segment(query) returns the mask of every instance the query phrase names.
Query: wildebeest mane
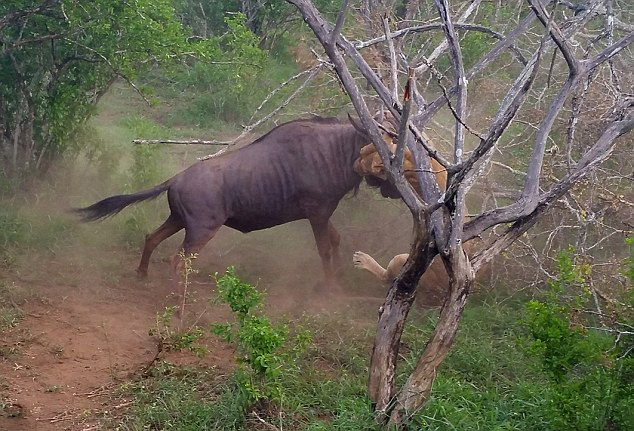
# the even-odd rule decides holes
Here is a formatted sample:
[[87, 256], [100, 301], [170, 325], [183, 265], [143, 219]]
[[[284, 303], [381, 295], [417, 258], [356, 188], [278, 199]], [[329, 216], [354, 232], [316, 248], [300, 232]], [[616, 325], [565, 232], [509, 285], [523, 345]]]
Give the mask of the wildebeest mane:
[[290, 124], [303, 123], [312, 123], [328, 125], [328, 124], [337, 125], [345, 124], [347, 121], [334, 117], [322, 117], [317, 115], [313, 115], [308, 118], [303, 118], [292, 120], [283, 124], [277, 126], [272, 129], [268, 132], [262, 136], [258, 138], [249, 145], [253, 145], [265, 140], [268, 136], [276, 132], [277, 129], [283, 126], [286, 127]]

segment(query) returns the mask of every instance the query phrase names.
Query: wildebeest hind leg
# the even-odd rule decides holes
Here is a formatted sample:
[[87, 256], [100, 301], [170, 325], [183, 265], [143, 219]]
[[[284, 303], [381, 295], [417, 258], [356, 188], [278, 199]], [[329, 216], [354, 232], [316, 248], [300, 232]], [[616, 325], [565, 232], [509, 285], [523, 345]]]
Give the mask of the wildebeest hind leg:
[[[187, 226], [185, 237], [180, 250], [181, 250], [186, 258], [188, 258], [199, 253], [218, 231], [221, 226], [209, 227], [195, 227]], [[172, 258], [172, 266], [174, 279], [178, 281], [182, 273], [184, 265], [183, 259], [178, 254]]]
[[156, 247], [164, 240], [181, 230], [184, 226], [180, 223], [171, 214], [162, 225], [154, 231], [146, 236], [144, 247], [142, 254], [141, 260], [137, 269], [137, 274], [141, 277], [146, 277], [151, 256]]
[[[184, 240], [181, 249], [185, 259], [187, 259], [200, 252], [211, 238], [212, 239], [221, 226], [210, 227], [192, 226], [190, 225], [185, 228], [186, 232]], [[183, 320], [187, 296], [187, 287], [184, 283], [185, 279], [183, 270], [185, 269], [185, 262], [180, 253], [172, 257], [172, 267], [174, 290], [178, 292], [177, 297], [182, 302], [179, 308], [176, 312], [176, 317], [181, 318], [181, 325]]]

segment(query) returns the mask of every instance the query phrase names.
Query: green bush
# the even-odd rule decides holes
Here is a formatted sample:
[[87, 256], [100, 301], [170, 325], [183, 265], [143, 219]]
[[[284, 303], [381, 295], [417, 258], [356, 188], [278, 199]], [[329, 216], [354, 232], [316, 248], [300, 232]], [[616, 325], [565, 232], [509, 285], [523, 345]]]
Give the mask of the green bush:
[[236, 276], [235, 268], [230, 267], [222, 277], [215, 276], [218, 287], [218, 294], [221, 301], [229, 305], [238, 320], [233, 324], [215, 324], [212, 328], [213, 332], [228, 342], [235, 344], [239, 353], [236, 377], [245, 408], [252, 406], [256, 402], [263, 400], [281, 402], [283, 395], [281, 384], [282, 371], [287, 374], [296, 370], [295, 361], [310, 341], [310, 335], [304, 331], [298, 332], [293, 340], [289, 340], [287, 327], [283, 325], [275, 325], [266, 317], [256, 312], [263, 296], [252, 285], [243, 282]]
[[[4, 132], [2, 138], [9, 142], [15, 140], [16, 146], [0, 145], [0, 165], [13, 173], [21, 171], [45, 170], [55, 158], [64, 154], [74, 140], [75, 134], [94, 113], [96, 104], [116, 79], [122, 76], [133, 80], [140, 71], [159, 63], [167, 65], [177, 63], [185, 58], [209, 56], [218, 51], [216, 39], [203, 40], [187, 37], [191, 34], [175, 19], [172, 0], [121, 2], [94, 0], [83, 4], [72, 2], [54, 2], [43, 6], [43, 13], [23, 15], [29, 19], [10, 20], [0, 30], [4, 48], [0, 55], [0, 127]], [[15, 0], [8, 2], [0, 2], [0, 16], [7, 16], [20, 11], [29, 11], [34, 3], [29, 0]], [[50, 37], [57, 42], [52, 44], [40, 43]], [[38, 36], [22, 38], [22, 34]], [[56, 39], [62, 33], [64, 38]]]
[[551, 382], [547, 397], [546, 411], [551, 421], [551, 430], [607, 430], [627, 430], [634, 419], [630, 409], [624, 409], [622, 405], [631, 404], [634, 399], [634, 388], [632, 384], [630, 352], [623, 352], [613, 332], [609, 327], [594, 329], [597, 319], [582, 315], [583, 310], [588, 308], [587, 279], [590, 275], [589, 266], [575, 263], [573, 249], [569, 248], [558, 255], [557, 262], [558, 277], [550, 283], [550, 288], [542, 300], [532, 300], [527, 305], [526, 325], [529, 331], [528, 351], [538, 359]]
[[268, 53], [258, 47], [258, 38], [246, 26], [244, 14], [237, 13], [224, 18], [227, 31], [215, 39], [217, 46], [215, 55], [172, 70], [163, 70], [146, 76], [145, 80], [156, 79], [162, 81], [167, 85], [157, 86], [157, 94], [161, 99], [170, 100], [169, 105], [175, 105], [175, 117], [177, 121], [198, 126], [215, 128], [219, 122], [238, 124], [247, 120], [266, 93], [267, 83], [265, 77], [277, 73], [278, 68], [275, 62], [267, 61]]

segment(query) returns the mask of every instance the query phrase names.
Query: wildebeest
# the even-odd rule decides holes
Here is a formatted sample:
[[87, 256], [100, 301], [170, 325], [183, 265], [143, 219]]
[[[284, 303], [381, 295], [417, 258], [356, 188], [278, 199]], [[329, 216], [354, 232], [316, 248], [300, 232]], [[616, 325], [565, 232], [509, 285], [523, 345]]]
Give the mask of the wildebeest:
[[[87, 221], [97, 220], [117, 213], [129, 205], [154, 198], [166, 192], [171, 213], [162, 225], [147, 236], [137, 272], [146, 277], [151, 253], [165, 239], [185, 228], [182, 249], [187, 256], [199, 252], [223, 225], [245, 233], [307, 218], [312, 228], [325, 275], [327, 285], [333, 285], [335, 272], [340, 264], [339, 249], [340, 235], [329, 220], [341, 199], [360, 184], [362, 177], [352, 169], [362, 147], [368, 143], [368, 138], [348, 120], [315, 117], [293, 121], [280, 125], [252, 143], [237, 150], [198, 162], [161, 184], [150, 189], [133, 194], [111, 196], [88, 207], [75, 210]], [[174, 258], [173, 265], [178, 266], [180, 259]]]

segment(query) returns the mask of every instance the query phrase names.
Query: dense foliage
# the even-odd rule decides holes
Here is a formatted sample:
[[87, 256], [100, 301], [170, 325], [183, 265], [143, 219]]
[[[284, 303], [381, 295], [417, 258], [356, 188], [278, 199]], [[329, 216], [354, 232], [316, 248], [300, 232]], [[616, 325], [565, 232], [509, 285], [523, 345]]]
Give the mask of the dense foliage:
[[[588, 282], [591, 276], [588, 265], [577, 265], [574, 261], [572, 248], [559, 254], [557, 263], [558, 275], [550, 284], [550, 289], [541, 299], [528, 302], [527, 307], [526, 323], [530, 334], [529, 351], [538, 358], [542, 368], [551, 382], [552, 388], [549, 394], [548, 410], [553, 419], [552, 429], [561, 430], [571, 429], [584, 430], [625, 429], [634, 421], [634, 414], [627, 406], [634, 404], [634, 358], [629, 354], [634, 346], [631, 333], [627, 329], [632, 322], [628, 320], [630, 312], [625, 305], [621, 311], [614, 310], [609, 317], [592, 311], [591, 298]], [[624, 266], [626, 271], [632, 270], [628, 257]]]
[[[74, 0], [53, 1], [11, 0], [0, 4], [0, 170], [11, 171], [45, 169], [50, 161], [69, 150], [81, 148], [81, 144], [71, 139], [78, 129], [92, 114], [95, 105], [115, 80], [122, 79], [133, 85], [132, 80], [142, 71], [158, 64], [166, 65], [189, 62], [191, 58], [203, 61], [223, 61], [226, 53], [238, 63], [246, 56], [256, 62], [262, 55], [256, 46], [257, 41], [249, 30], [244, 27], [244, 16], [237, 14], [224, 19], [229, 34], [206, 38], [192, 38], [190, 29], [178, 22], [171, 0], [123, 2], [104, 0], [85, 3]], [[233, 72], [234, 80], [225, 84], [235, 87], [240, 75], [239, 68]]]

